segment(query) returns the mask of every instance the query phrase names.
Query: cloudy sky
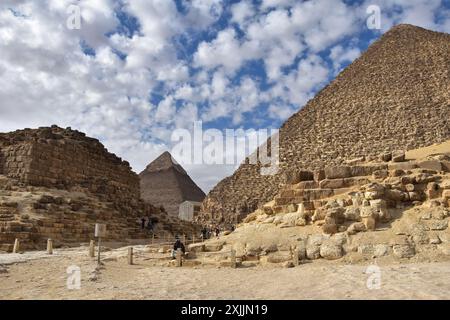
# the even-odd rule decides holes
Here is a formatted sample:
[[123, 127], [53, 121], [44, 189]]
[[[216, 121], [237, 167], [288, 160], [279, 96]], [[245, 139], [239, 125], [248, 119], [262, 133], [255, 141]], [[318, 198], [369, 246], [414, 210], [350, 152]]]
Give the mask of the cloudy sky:
[[[55, 124], [80, 130], [101, 140], [109, 150], [129, 161], [137, 173], [164, 150], [172, 150], [171, 136], [174, 129], [181, 128], [191, 129], [193, 121], [201, 120], [205, 128], [225, 129], [278, 128], [284, 120], [299, 109], [341, 70], [361, 54], [373, 40], [397, 23], [410, 23], [430, 29], [450, 33], [450, 0], [376, 0], [365, 1], [321, 0], [255, 0], [239, 1], [201, 0], [0, 0], [0, 131], [4, 132], [27, 127], [31, 128]], [[185, 165], [186, 169], [206, 192], [225, 176], [233, 172], [234, 166]], [[367, 28], [367, 7], [377, 4], [381, 11], [381, 30]], [[72, 5], [79, 5], [82, 20], [80, 30], [68, 28], [67, 23], [74, 13]]]

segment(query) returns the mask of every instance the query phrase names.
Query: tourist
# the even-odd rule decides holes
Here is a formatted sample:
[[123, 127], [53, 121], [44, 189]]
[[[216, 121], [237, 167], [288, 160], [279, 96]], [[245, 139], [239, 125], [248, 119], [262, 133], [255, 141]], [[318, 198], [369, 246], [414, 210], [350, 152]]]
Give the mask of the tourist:
[[142, 217], [141, 220], [141, 228], [144, 229], [145, 229], [145, 224], [146, 220], [145, 217]]
[[220, 231], [220, 230], [219, 226], [216, 226], [215, 231], [216, 237], [219, 237]]
[[207, 238], [207, 230], [205, 226], [204, 226], [201, 231], [201, 234], [202, 240], [206, 240]]
[[183, 243], [181, 241], [178, 236], [176, 236], [176, 240], [173, 247], [172, 254], [172, 259], [175, 259], [176, 257], [176, 253], [178, 249], [181, 249], [182, 254], [184, 255], [185, 253], [185, 247]]
[[147, 229], [151, 232], [153, 231], [153, 224], [150, 218], [149, 217], [147, 225]]

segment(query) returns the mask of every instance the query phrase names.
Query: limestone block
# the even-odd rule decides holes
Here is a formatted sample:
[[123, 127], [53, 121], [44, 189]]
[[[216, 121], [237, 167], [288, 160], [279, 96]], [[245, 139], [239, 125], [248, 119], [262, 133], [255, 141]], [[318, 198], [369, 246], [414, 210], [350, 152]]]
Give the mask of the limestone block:
[[350, 234], [354, 234], [358, 232], [366, 231], [366, 225], [362, 222], [354, 222], [348, 227], [347, 232]]
[[317, 170], [315, 171], [314, 172], [314, 181], [319, 182], [327, 177], [325, 175], [325, 170]]
[[417, 164], [415, 162], [411, 162], [412, 161], [408, 162], [392, 163], [390, 163], [388, 165], [388, 170], [392, 171], [393, 170], [401, 170], [406, 171], [411, 170], [415, 168], [417, 168]]
[[392, 158], [392, 153], [388, 152], [384, 152], [386, 153], [382, 153], [379, 158], [382, 161], [387, 162], [391, 160]]
[[446, 199], [450, 199], [450, 189], [445, 189], [447, 190], [443, 190], [442, 194], [442, 198]]
[[375, 179], [381, 179], [379, 180], [387, 178], [389, 176], [389, 172], [386, 170], [377, 170], [372, 173], [372, 177]]
[[338, 232], [338, 226], [334, 223], [327, 223], [325, 222], [322, 226], [322, 230], [324, 234], [334, 234]]
[[333, 260], [338, 259], [342, 257], [343, 253], [342, 245], [329, 241], [325, 241], [320, 247], [320, 256], [328, 260]]
[[442, 181], [442, 184], [441, 182], [440, 187], [441, 189], [450, 190], [450, 179]]
[[363, 244], [358, 246], [358, 252], [364, 256], [379, 257], [389, 254], [390, 250], [390, 246], [385, 244]]
[[450, 161], [444, 160], [441, 161], [442, 169], [442, 170], [446, 172], [450, 172]]
[[344, 187], [362, 186], [363, 185], [370, 183], [370, 181], [368, 178], [362, 177], [352, 177], [348, 178], [345, 178], [344, 181]]
[[396, 151], [392, 153], [392, 162], [401, 162], [405, 161], [405, 152], [403, 151]]
[[344, 214], [345, 220], [354, 221], [360, 221], [361, 217], [360, 216], [360, 209], [357, 207], [348, 207], [347, 209], [346, 207]]
[[413, 245], [409, 244], [406, 244], [402, 245], [394, 245], [393, 248], [393, 252], [396, 257], [401, 258], [409, 258], [414, 256], [415, 254], [415, 249]]
[[394, 189], [386, 189], [385, 192], [385, 197], [390, 200], [395, 201], [405, 201], [409, 200], [409, 197], [407, 193], [400, 190]]
[[322, 189], [337, 189], [342, 188], [345, 186], [344, 181], [345, 180], [341, 178], [337, 179], [328, 179], [328, 178], [321, 181], [320, 180], [319, 187]]
[[319, 183], [316, 181], [301, 181], [295, 186], [298, 187], [300, 189], [315, 189], [319, 187]]
[[363, 222], [367, 230], [375, 230], [376, 224], [376, 219], [370, 216], [368, 217], [364, 217], [362, 218], [362, 222]]
[[267, 262], [272, 263], [280, 263], [290, 261], [292, 260], [292, 255], [290, 251], [276, 251], [278, 252], [269, 253], [267, 258]]
[[208, 242], [204, 243], [204, 247], [206, 252], [216, 252], [222, 250], [224, 243], [225, 242], [220, 241], [218, 242]]
[[326, 167], [325, 170], [325, 177], [328, 179], [347, 178], [351, 176], [350, 167], [346, 166], [333, 166], [331, 167]]
[[308, 259], [312, 260], [319, 259], [320, 257], [320, 245], [307, 245], [306, 250], [306, 255]]
[[420, 168], [427, 169], [439, 172], [442, 171], [443, 171], [442, 163], [440, 161], [436, 160], [427, 160], [423, 161], [417, 162], [417, 166]]

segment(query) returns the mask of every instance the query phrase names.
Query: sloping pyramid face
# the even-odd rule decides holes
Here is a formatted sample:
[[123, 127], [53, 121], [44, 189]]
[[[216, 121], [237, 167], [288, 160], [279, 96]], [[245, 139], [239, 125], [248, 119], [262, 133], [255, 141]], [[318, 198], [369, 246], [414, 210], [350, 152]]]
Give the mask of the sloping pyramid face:
[[414, 149], [450, 139], [450, 35], [430, 31], [409, 25], [397, 25], [371, 45], [365, 53], [337, 76], [335, 80], [322, 90], [299, 111], [284, 123], [280, 130], [280, 155], [281, 169], [276, 176], [260, 176], [258, 167], [254, 165], [242, 164], [232, 176], [221, 181], [209, 194], [202, 205], [207, 219], [222, 220], [233, 220], [237, 214], [245, 215], [273, 198], [283, 180], [284, 175], [291, 170], [306, 169], [318, 169], [326, 166], [342, 164], [343, 160], [363, 156], [378, 155], [385, 151]]
[[200, 202], [204, 201], [205, 194], [195, 183], [186, 172], [172, 157], [169, 152], [165, 152], [147, 166], [145, 170], [139, 174], [141, 191], [141, 198], [157, 206], [163, 205], [169, 215], [178, 216], [179, 212], [179, 205], [186, 200]]

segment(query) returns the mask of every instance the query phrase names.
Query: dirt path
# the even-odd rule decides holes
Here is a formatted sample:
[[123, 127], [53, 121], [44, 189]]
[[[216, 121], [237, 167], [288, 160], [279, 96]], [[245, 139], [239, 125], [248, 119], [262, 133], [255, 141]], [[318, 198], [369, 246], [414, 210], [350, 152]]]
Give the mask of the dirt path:
[[[0, 262], [8, 272], [0, 272], [0, 299], [7, 299], [450, 299], [450, 262], [379, 265], [381, 272], [381, 289], [368, 290], [366, 283], [371, 275], [365, 273], [368, 265], [346, 265], [325, 261], [303, 264], [298, 267], [287, 269], [275, 267], [255, 267], [234, 269], [213, 267], [181, 268], [152, 266], [152, 259], [137, 258], [136, 265], [128, 266], [123, 254], [111, 254], [94, 282], [90, 280], [95, 268], [95, 261], [76, 251], [61, 252], [52, 257], [45, 257], [35, 254], [33, 258], [20, 262], [9, 259], [7, 263], [4, 255], [0, 255]], [[81, 276], [81, 286], [79, 290], [68, 290], [67, 285], [67, 268], [72, 265], [80, 266]]]

